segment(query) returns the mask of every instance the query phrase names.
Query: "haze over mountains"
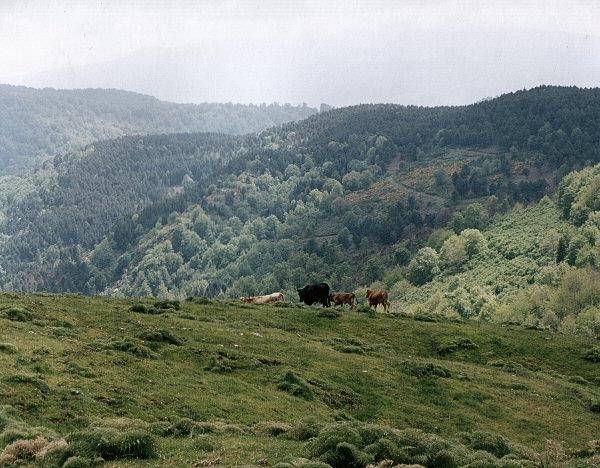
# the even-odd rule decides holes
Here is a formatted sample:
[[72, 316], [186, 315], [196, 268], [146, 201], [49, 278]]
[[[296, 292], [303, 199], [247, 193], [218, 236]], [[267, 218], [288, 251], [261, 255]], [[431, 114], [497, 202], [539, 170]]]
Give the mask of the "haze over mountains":
[[75, 88], [95, 87], [124, 89], [152, 95], [164, 100], [176, 102], [234, 102], [249, 103], [272, 102], [308, 103], [315, 107], [323, 102], [337, 106], [374, 102], [389, 102], [425, 106], [466, 104], [514, 90], [536, 86], [540, 83], [592, 87], [600, 82], [600, 61], [589, 58], [600, 56], [600, 38], [581, 34], [550, 32], [522, 32], [476, 29], [464, 31], [457, 27], [436, 32], [384, 31], [376, 39], [390, 46], [384, 49], [374, 46], [370, 37], [348, 42], [349, 38], [324, 31], [318, 41], [305, 41], [301, 48], [294, 37], [277, 40], [251, 37], [244, 40], [207, 42], [201, 45], [166, 48], [146, 48], [114, 60], [50, 70], [12, 78], [12, 82], [36, 87]]
[[0, 85], [0, 174], [4, 175], [17, 172], [47, 158], [80, 148], [84, 144], [125, 135], [186, 132], [217, 132], [229, 134], [243, 134], [258, 131], [287, 122], [304, 118], [314, 114], [318, 110], [304, 106], [296, 106], [273, 104], [265, 105], [215, 104], [178, 104], [160, 101], [152, 96], [112, 89], [91, 89], [71, 90], [37, 89], [4, 85]]

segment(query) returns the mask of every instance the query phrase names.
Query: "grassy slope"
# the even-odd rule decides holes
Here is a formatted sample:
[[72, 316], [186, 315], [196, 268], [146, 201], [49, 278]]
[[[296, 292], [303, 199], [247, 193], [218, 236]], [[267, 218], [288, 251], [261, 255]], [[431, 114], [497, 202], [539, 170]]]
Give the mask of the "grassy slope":
[[[205, 305], [185, 303], [181, 311], [158, 315], [146, 315], [128, 311], [131, 301], [74, 296], [18, 295], [0, 295], [1, 340], [18, 346], [18, 354], [0, 353], [0, 391], [3, 403], [13, 405], [29, 424], [49, 426], [63, 434], [97, 421], [123, 417], [151, 422], [185, 416], [204, 421], [221, 421], [246, 427], [265, 421], [296, 422], [310, 414], [325, 422], [333, 420], [335, 412], [341, 409], [360, 419], [400, 427], [415, 427], [448, 436], [459, 431], [481, 429], [494, 431], [538, 449], [546, 438], [563, 441], [572, 448], [596, 437], [600, 428], [600, 418], [589, 410], [589, 402], [600, 397], [598, 365], [582, 359], [583, 352], [594, 344], [584, 339], [519, 328], [473, 323], [430, 323], [382, 315], [374, 317], [346, 311], [338, 318], [320, 317], [318, 309], [302, 307], [243, 306], [218, 302]], [[225, 465], [256, 462], [264, 457], [272, 463], [302, 453], [302, 442], [264, 436], [246, 430], [242, 433], [213, 434], [199, 438], [159, 438], [162, 459], [149, 464], [188, 464], [201, 458], [220, 457]], [[125, 352], [101, 349], [113, 339], [135, 339], [140, 332], [161, 328], [170, 330], [186, 342], [182, 347], [165, 344], [156, 349], [156, 358], [139, 358]], [[317, 398], [311, 402], [277, 390], [277, 378], [288, 369], [309, 380]], [[417, 378], [406, 372], [405, 362], [438, 362], [452, 371], [451, 378]], [[478, 347], [441, 357], [435, 351], [436, 343], [459, 337], [469, 337]], [[356, 338], [371, 347], [362, 354], [338, 352], [325, 342], [334, 338]], [[51, 389], [46, 395], [28, 384], [7, 382], [8, 376], [33, 374], [47, 382]], [[227, 353], [232, 372], [218, 373], [205, 370], [209, 360], [220, 352]], [[25, 307], [36, 315], [33, 322], [15, 322], [4, 318], [6, 308]], [[588, 382], [574, 383], [574, 376], [581, 376]], [[500, 359], [507, 365], [503, 368], [492, 364]], [[258, 363], [258, 359], [276, 361], [267, 365]]]

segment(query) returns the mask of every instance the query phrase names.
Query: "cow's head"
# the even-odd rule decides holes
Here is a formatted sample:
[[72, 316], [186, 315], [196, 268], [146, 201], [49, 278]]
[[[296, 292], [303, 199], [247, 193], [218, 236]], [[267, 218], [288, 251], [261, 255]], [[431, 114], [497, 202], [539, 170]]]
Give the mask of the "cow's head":
[[366, 291], [366, 297], [369, 298], [370, 296], [372, 291], [369, 289]]
[[301, 288], [303, 289], [297, 289], [297, 292], [301, 301], [302, 300], [304, 299], [305, 292], [305, 288]]

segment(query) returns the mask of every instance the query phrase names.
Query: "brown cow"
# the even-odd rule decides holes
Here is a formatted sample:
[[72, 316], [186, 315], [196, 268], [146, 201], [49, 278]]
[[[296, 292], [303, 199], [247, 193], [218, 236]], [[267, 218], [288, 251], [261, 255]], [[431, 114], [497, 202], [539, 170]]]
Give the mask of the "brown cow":
[[338, 305], [349, 304], [351, 309], [354, 309], [356, 302], [356, 298], [354, 293], [331, 293], [329, 297], [330, 302], [337, 306]]
[[379, 304], [383, 305], [384, 311], [387, 313], [390, 306], [390, 303], [388, 299], [388, 292], [383, 290], [367, 290], [366, 297], [369, 303], [369, 307], [375, 306], [374, 307], [376, 311]]
[[280, 292], [276, 292], [268, 295], [257, 296], [253, 296], [241, 297], [240, 299], [242, 302], [254, 304], [267, 304], [272, 302], [283, 301], [285, 296]]

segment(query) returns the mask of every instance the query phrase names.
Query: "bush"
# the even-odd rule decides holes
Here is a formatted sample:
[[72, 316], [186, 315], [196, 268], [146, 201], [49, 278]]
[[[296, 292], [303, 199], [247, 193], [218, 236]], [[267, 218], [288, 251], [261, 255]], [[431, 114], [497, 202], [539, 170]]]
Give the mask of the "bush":
[[157, 457], [157, 448], [156, 443], [152, 435], [143, 431], [121, 431], [114, 429], [99, 429], [78, 431], [71, 434], [66, 438], [74, 455], [92, 459], [100, 457], [106, 460], [113, 460], [129, 458], [136, 459], [149, 459]]
[[288, 371], [281, 376], [277, 387], [282, 390], [295, 396], [303, 398], [306, 400], [314, 400], [314, 394], [309, 385], [306, 381], [291, 371]]
[[154, 303], [154, 307], [158, 309], [165, 310], [171, 309], [176, 310], [180, 310], [181, 306], [180, 301], [176, 300], [160, 300], [162, 301], [157, 301]]
[[23, 322], [32, 321], [34, 317], [32, 313], [22, 308], [10, 308], [3, 313], [9, 320]]
[[138, 335], [139, 338], [146, 341], [157, 342], [162, 342], [172, 344], [178, 346], [182, 345], [184, 341], [177, 337], [171, 332], [168, 330], [161, 329], [163, 330], [149, 331], [143, 332]]

